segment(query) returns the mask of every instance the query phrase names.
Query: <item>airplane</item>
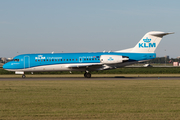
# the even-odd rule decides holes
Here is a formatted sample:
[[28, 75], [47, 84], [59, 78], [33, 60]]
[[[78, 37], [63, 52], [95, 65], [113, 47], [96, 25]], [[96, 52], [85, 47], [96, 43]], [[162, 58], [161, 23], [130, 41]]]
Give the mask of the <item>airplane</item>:
[[55, 52], [50, 53], [32, 54], [25, 54], [19, 55], [13, 58], [13, 60], [3, 65], [3, 69], [10, 71], [15, 71], [15, 74], [22, 74], [22, 78], [25, 78], [25, 72], [49, 71], [84, 71], [84, 77], [87, 78], [91, 78], [91, 71], [114, 69], [122, 67], [133, 64], [138, 62], [145, 61], [156, 58], [156, 53], [154, 53], [163, 36], [170, 34], [174, 34], [169, 32], [152, 31], [147, 33], [146, 33], [141, 40], [137, 43], [135, 47], [127, 49], [116, 51], [103, 52], [81, 53], [53, 53]]

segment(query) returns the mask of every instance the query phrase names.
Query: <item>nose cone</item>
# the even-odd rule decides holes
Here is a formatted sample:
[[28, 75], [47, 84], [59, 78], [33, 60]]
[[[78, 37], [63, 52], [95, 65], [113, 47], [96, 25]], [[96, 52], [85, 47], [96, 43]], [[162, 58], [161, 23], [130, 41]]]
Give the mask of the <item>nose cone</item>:
[[3, 65], [3, 69], [10, 69], [10, 67], [11, 67], [9, 63], [7, 63]]
[[7, 65], [5, 63], [3, 66], [3, 69], [7, 69]]

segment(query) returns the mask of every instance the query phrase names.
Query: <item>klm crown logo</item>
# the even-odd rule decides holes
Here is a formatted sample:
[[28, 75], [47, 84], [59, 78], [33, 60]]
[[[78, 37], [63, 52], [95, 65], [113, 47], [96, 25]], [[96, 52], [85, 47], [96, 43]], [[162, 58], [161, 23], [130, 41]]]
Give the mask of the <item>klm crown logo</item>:
[[111, 57], [109, 57], [108, 61], [112, 61], [115, 60]]
[[151, 39], [148, 39], [148, 36], [147, 38], [142, 40], [145, 42], [151, 42]]

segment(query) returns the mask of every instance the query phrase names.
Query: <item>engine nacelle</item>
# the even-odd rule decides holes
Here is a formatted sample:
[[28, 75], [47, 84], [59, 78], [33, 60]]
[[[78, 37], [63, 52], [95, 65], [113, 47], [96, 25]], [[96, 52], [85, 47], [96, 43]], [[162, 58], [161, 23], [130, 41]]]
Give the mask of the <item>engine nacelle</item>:
[[112, 64], [123, 63], [121, 62], [125, 61], [129, 60], [129, 58], [124, 56], [116, 55], [101, 55], [101, 58], [100, 56], [101, 63], [108, 64]]

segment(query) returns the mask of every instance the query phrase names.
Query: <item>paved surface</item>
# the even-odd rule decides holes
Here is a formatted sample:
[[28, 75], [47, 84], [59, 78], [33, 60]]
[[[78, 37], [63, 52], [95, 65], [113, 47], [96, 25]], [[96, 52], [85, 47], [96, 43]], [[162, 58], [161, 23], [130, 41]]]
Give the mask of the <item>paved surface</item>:
[[141, 78], [135, 77], [117, 77], [113, 78], [0, 78], [0, 81], [15, 81], [19, 80], [17, 81], [21, 80], [24, 81], [29, 80], [27, 81], [31, 80], [33, 81], [40, 80], [52, 80], [50, 81], [55, 80], [180, 80], [180, 77], [147, 77], [149, 78], [145, 77], [139, 77]]

